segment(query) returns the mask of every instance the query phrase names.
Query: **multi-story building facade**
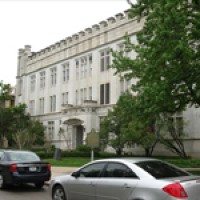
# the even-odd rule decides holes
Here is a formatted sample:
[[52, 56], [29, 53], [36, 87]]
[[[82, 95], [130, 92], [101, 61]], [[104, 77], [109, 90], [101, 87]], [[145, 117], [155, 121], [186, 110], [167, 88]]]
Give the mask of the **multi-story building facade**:
[[[27, 111], [35, 118], [40, 120], [46, 127], [46, 139], [50, 141], [59, 148], [74, 149], [79, 145], [84, 144], [87, 134], [94, 128], [98, 133], [101, 118], [107, 115], [108, 110], [112, 108], [116, 103], [121, 93], [127, 90], [136, 80], [128, 81], [123, 80], [118, 76], [114, 74], [115, 70], [108, 67], [112, 62], [112, 57], [110, 49], [119, 50], [123, 47], [125, 33], [129, 34], [134, 43], [136, 39], [135, 33], [143, 27], [144, 20], [139, 22], [134, 19], [128, 19], [128, 11], [125, 11], [82, 31], [45, 48], [38, 52], [32, 52], [30, 46], [26, 45], [23, 49], [19, 49], [17, 78], [16, 95], [16, 104], [23, 103], [27, 104]], [[193, 139], [197, 136], [196, 129], [191, 133], [192, 128], [190, 123], [189, 129]], [[186, 120], [189, 115], [194, 115], [194, 112], [186, 112]], [[188, 148], [195, 144], [195, 141], [190, 140]], [[133, 52], [128, 55], [134, 59], [135, 55]], [[195, 148], [196, 153], [199, 148]]]

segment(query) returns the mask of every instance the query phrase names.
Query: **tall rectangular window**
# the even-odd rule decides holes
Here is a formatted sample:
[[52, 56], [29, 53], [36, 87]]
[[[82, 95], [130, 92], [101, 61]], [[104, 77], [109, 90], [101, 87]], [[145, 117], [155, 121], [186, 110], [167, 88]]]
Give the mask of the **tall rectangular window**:
[[51, 86], [55, 86], [56, 84], [56, 80], [57, 82], [56, 77], [57, 79], [56, 75], [57, 77], [57, 70], [55, 66], [54, 68], [52, 68], [50, 69], [51, 77], [50, 78], [51, 82]]
[[31, 77], [30, 75], [30, 89], [32, 92], [35, 91], [36, 81], [36, 75], [32, 75]]
[[23, 85], [23, 80], [21, 78], [18, 82], [17, 95], [20, 96], [22, 95]]
[[39, 113], [42, 114], [44, 113], [44, 98], [40, 98], [39, 101]]
[[36, 114], [34, 113], [35, 109], [35, 101], [33, 100], [31, 100], [29, 104], [29, 113], [32, 115]]
[[50, 112], [55, 112], [56, 110], [56, 95], [52, 95], [54, 96], [50, 96]]
[[90, 100], [92, 100], [92, 87], [89, 87], [88, 98]]
[[48, 131], [47, 136], [47, 140], [51, 140], [50, 141], [52, 140], [55, 133], [55, 122], [53, 121], [48, 121], [48, 125], [47, 129]]
[[41, 72], [40, 73], [40, 88], [42, 88], [40, 89], [45, 88], [45, 71]]
[[76, 60], [76, 80], [79, 80], [79, 62], [80, 61]]
[[68, 102], [69, 94], [68, 92], [67, 92], [63, 93], [62, 94], [62, 104], [64, 105], [70, 103]]
[[92, 55], [90, 55], [89, 58], [89, 76], [92, 76]]
[[76, 94], [74, 95], [76, 95], [75, 100], [76, 98], [76, 105], [78, 105], [79, 101], [79, 92], [80, 91], [76, 90]]
[[66, 64], [63, 64], [62, 68], [63, 66], [63, 82], [65, 82], [69, 81], [70, 77], [70, 67], [69, 63], [64, 63]]
[[100, 87], [100, 104], [109, 104], [110, 102], [110, 83], [105, 83], [107, 84], [101, 84]]
[[80, 102], [82, 105], [84, 98], [84, 89], [81, 89], [80, 92]]
[[84, 100], [87, 100], [87, 88], [84, 88]]
[[108, 70], [110, 63], [111, 65], [110, 60], [110, 49], [107, 49], [103, 51], [100, 53], [100, 71], [102, 72]]

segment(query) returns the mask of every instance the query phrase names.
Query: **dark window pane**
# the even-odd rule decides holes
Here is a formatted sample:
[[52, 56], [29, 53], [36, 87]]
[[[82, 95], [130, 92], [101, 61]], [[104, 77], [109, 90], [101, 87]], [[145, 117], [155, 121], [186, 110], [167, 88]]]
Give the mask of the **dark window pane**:
[[110, 102], [110, 84], [108, 83], [104, 86], [106, 87], [105, 90], [105, 104], [109, 104]]
[[140, 167], [150, 174], [154, 177], [158, 179], [167, 178], [183, 176], [189, 176], [190, 174], [186, 172], [182, 171], [182, 170], [167, 164], [159, 161], [142, 161], [144, 162], [139, 162], [135, 164]]
[[105, 163], [95, 163], [97, 164], [92, 164], [88, 166], [81, 170], [80, 171], [80, 177], [91, 177], [89, 178], [94, 177], [99, 177], [101, 172], [103, 169], [105, 165]]
[[101, 84], [100, 87], [100, 104], [104, 104], [104, 84]]

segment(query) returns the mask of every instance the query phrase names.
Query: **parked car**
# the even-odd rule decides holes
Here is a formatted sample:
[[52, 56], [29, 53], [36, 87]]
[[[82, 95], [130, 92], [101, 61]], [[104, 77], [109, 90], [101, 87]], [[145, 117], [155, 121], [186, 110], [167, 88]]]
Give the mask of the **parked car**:
[[28, 183], [34, 183], [37, 188], [42, 188], [45, 182], [46, 181], [50, 180], [51, 176], [51, 165], [48, 163], [40, 160], [40, 158], [34, 153], [30, 151], [7, 150], [6, 150], [0, 150], [0, 188], [4, 188], [9, 185], [12, 184], [12, 185]]
[[107, 159], [97, 160], [89, 163], [80, 168], [76, 171], [68, 175], [59, 176], [52, 179], [49, 188], [51, 196], [53, 200], [127, 200], [182, 200], [180, 199], [189, 200], [199, 200], [200, 194], [200, 177], [191, 174], [177, 167], [158, 159], [140, 158], [124, 158], [122, 159]]

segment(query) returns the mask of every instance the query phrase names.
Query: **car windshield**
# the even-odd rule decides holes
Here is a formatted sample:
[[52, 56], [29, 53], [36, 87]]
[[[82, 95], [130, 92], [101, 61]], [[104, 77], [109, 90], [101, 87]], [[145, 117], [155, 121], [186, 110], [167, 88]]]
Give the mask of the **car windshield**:
[[39, 161], [40, 159], [35, 153], [29, 152], [9, 152], [8, 155], [9, 153], [9, 157], [11, 161]]
[[159, 161], [142, 161], [137, 163], [136, 164], [136, 165], [143, 169], [157, 179], [168, 178], [184, 176], [189, 176], [190, 174], [177, 168], [172, 166], [173, 165], [167, 165], [169, 164]]

